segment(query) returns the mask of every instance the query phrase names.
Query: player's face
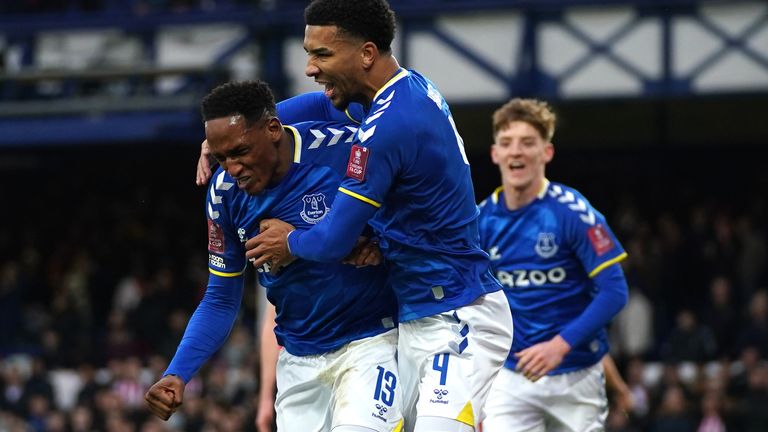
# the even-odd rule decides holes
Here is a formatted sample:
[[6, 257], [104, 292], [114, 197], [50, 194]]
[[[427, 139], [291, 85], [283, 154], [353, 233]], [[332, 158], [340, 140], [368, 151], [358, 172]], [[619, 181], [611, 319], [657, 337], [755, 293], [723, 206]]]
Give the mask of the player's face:
[[261, 119], [250, 127], [245, 126], [245, 119], [241, 116], [237, 115], [208, 120], [205, 125], [206, 135], [211, 153], [227, 173], [235, 179], [239, 188], [252, 195], [260, 193], [267, 187], [275, 183], [279, 167], [278, 144], [282, 127], [276, 118]]
[[491, 148], [491, 156], [494, 163], [499, 166], [503, 183], [518, 190], [523, 191], [533, 188], [539, 188], [544, 179], [545, 165], [553, 158], [554, 150], [552, 144], [546, 141], [533, 126], [526, 122], [518, 121], [513, 121], [506, 127], [502, 129], [496, 134], [495, 141]]
[[308, 25], [305, 30], [304, 47], [308, 55], [307, 65], [305, 71], [306, 75], [313, 78], [319, 84], [324, 86], [325, 96], [329, 98], [335, 107], [340, 110], [345, 110], [352, 101], [361, 102], [365, 100], [362, 91], [365, 82], [363, 61], [362, 44], [340, 33], [336, 26], [318, 26]]

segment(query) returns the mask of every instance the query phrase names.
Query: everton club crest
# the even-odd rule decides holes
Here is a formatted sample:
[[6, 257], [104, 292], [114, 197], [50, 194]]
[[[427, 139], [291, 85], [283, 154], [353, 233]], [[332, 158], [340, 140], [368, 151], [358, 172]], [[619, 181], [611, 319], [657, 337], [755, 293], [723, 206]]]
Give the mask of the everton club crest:
[[549, 258], [555, 255], [558, 250], [558, 246], [555, 242], [555, 233], [547, 233], [541, 232], [539, 234], [537, 242], [535, 246], [535, 250], [538, 255], [543, 258]]
[[303, 208], [300, 214], [301, 218], [306, 222], [311, 224], [315, 224], [323, 218], [327, 214], [328, 210], [325, 201], [325, 195], [321, 193], [305, 195], [302, 199], [303, 203]]

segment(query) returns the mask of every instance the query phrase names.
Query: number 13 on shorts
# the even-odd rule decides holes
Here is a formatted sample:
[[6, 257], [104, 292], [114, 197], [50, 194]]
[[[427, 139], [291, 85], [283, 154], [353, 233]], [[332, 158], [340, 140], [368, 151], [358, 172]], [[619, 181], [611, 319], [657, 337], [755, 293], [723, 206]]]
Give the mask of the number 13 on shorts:
[[378, 374], [377, 381], [374, 393], [374, 400], [379, 401], [389, 407], [391, 407], [394, 401], [395, 394], [395, 390], [397, 386], [397, 376], [392, 372], [387, 370], [381, 366], [377, 366]]

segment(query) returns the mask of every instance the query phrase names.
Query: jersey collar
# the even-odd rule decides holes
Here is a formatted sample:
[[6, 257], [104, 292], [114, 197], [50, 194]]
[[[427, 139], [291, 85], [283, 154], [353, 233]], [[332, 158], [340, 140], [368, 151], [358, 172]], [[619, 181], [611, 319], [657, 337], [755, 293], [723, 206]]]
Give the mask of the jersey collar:
[[397, 74], [392, 78], [380, 89], [376, 93], [373, 98], [373, 102], [386, 90], [390, 87], [396, 82], [405, 77], [409, 75], [408, 70], [400, 68]]
[[286, 129], [292, 133], [294, 138], [294, 154], [293, 163], [301, 163], [302, 147], [302, 139], [301, 135], [298, 130], [294, 127], [289, 125], [283, 125], [284, 129]]
[[537, 197], [542, 200], [545, 196], [550, 184], [550, 181], [546, 178], [544, 178], [543, 180], [542, 188], [538, 194]]
[[[545, 177], [541, 189], [537, 195], [537, 199], [543, 199], [545, 196], [551, 182]], [[492, 201], [494, 204], [498, 204], [500, 195], [503, 191], [503, 185], [498, 187], [494, 191], [492, 195]]]

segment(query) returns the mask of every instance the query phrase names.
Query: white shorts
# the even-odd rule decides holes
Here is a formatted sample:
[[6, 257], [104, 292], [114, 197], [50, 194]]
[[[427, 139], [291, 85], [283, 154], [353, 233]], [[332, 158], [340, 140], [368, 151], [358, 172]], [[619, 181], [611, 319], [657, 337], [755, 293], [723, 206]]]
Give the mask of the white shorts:
[[505, 368], [499, 374], [493, 386], [486, 408], [487, 416], [483, 424], [483, 432], [550, 431], [603, 431], [608, 411], [603, 364], [599, 362], [594, 365], [578, 371], [543, 377], [536, 382], [529, 381], [523, 375]]
[[484, 295], [471, 304], [452, 311], [399, 324], [400, 336], [398, 347], [398, 361], [403, 390], [403, 413], [405, 417], [405, 429], [411, 431], [417, 418], [427, 416], [454, 419], [476, 428], [483, 416], [483, 408], [493, 381], [506, 359], [512, 343], [513, 327], [509, 304], [503, 292], [499, 291]]
[[312, 432], [329, 431], [338, 426], [346, 425], [366, 427], [379, 432], [391, 432], [402, 428], [401, 391], [395, 355], [398, 335], [397, 328], [382, 334], [351, 342], [338, 350], [321, 355], [305, 356], [295, 356], [282, 349], [279, 355], [276, 374], [278, 391], [275, 404], [278, 432], [290, 432], [303, 431]]

